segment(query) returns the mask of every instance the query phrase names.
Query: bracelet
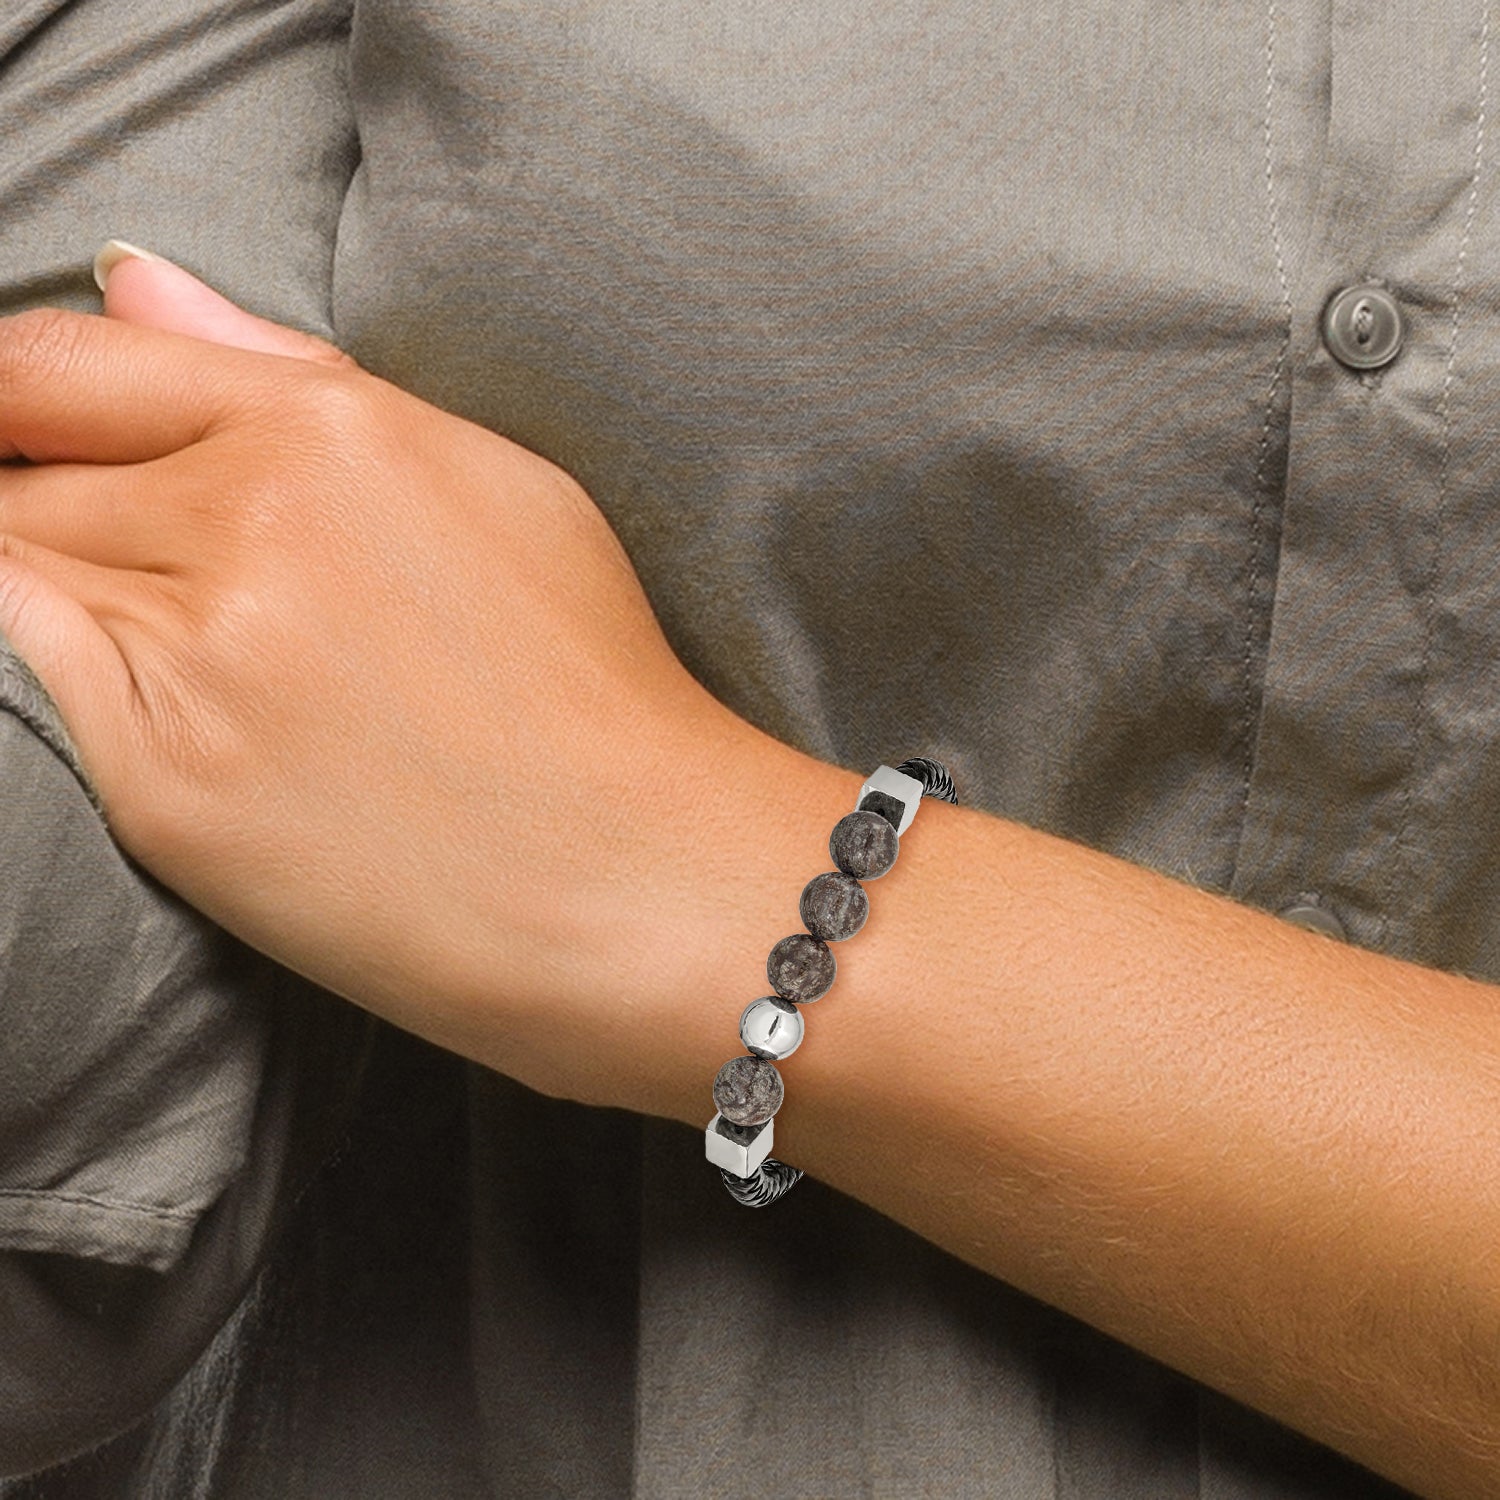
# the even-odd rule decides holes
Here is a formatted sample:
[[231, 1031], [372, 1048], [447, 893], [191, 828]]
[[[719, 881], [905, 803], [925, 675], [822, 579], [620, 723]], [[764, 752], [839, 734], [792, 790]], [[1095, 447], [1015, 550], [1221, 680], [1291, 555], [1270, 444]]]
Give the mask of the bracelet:
[[838, 967], [828, 944], [852, 937], [864, 927], [870, 907], [861, 881], [879, 878], [895, 864], [900, 836], [909, 828], [923, 795], [956, 804], [956, 789], [944, 765], [918, 756], [893, 767], [881, 765], [861, 787], [855, 810], [836, 823], [828, 845], [836, 869], [813, 878], [802, 890], [799, 912], [806, 930], [781, 939], [768, 955], [767, 977], [775, 993], [752, 1001], [741, 1014], [739, 1035], [748, 1053], [728, 1060], [714, 1078], [713, 1096], [717, 1112], [706, 1128], [706, 1154], [735, 1200], [750, 1207], [767, 1206], [789, 1191], [804, 1175], [802, 1170], [771, 1158], [774, 1116], [784, 1099], [784, 1085], [775, 1063], [793, 1053], [803, 1040], [804, 1018], [798, 1007], [817, 1001], [831, 988]]

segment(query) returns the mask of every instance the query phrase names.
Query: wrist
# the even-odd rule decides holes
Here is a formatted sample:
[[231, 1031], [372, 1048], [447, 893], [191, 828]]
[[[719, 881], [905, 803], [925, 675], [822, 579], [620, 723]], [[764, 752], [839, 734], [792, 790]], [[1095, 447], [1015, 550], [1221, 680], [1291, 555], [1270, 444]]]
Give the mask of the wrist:
[[767, 956], [780, 938], [803, 930], [798, 906], [803, 886], [814, 876], [832, 868], [827, 842], [833, 825], [853, 808], [866, 773], [819, 761], [736, 718], [733, 730], [717, 740], [691, 806], [676, 805], [662, 811], [665, 839], [652, 853], [653, 868], [635, 883], [637, 899], [627, 918], [601, 946], [601, 971], [612, 975], [623, 1002], [649, 1021], [624, 1042], [632, 1061], [623, 1096], [606, 1102], [681, 1121], [701, 1130], [715, 1112], [711, 1083], [723, 1062], [744, 1050], [738, 1035], [739, 1015], [750, 1001], [771, 993], [766, 971]]
[[[591, 783], [578, 788], [564, 847], [523, 903], [536, 919], [520, 927], [516, 903], [501, 882], [465, 882], [460, 903], [449, 889], [428, 915], [437, 932], [418, 946], [428, 956], [419, 973], [403, 964], [402, 995], [377, 1007], [392, 1021], [551, 1096], [682, 1120], [701, 1129], [713, 1112], [712, 1077], [737, 1047], [737, 1018], [747, 1001], [767, 992], [765, 959], [776, 939], [799, 929], [800, 886], [828, 866], [827, 828], [854, 805], [862, 774], [825, 764], [755, 728], [696, 684], [690, 700], [657, 707], [644, 726], [621, 727], [592, 757]], [[508, 840], [504, 818], [475, 836], [490, 862], [503, 861]]]

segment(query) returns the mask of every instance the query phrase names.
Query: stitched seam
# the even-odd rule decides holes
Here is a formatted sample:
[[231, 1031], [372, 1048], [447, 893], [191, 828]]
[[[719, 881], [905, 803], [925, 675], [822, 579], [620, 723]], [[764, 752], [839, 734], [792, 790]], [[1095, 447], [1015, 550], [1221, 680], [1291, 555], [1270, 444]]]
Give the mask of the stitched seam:
[[1450, 395], [1454, 382], [1459, 333], [1461, 289], [1467, 249], [1471, 236], [1482, 164], [1487, 104], [1490, 0], [1483, 0], [1480, 39], [1479, 91], [1472, 177], [1452, 290], [1449, 347], [1438, 405], [1441, 435], [1438, 496], [1433, 521], [1429, 563], [1423, 586], [1423, 645], [1416, 692], [1415, 722], [1410, 763], [1403, 785], [1392, 878], [1382, 913], [1377, 946], [1384, 946], [1390, 926], [1390, 912], [1395, 902], [1400, 871], [1410, 875], [1411, 846], [1408, 839], [1413, 785], [1417, 775], [1427, 719], [1427, 690], [1432, 652], [1436, 585], [1442, 541], [1450, 467], [1452, 426]]
[[1291, 346], [1293, 313], [1282, 242], [1273, 173], [1273, 121], [1276, 14], [1275, 0], [1269, 0], [1265, 48], [1266, 78], [1264, 125], [1264, 169], [1269, 212], [1269, 231], [1281, 294], [1285, 333], [1270, 379], [1253, 480], [1254, 497], [1251, 519], [1251, 545], [1248, 570], [1247, 609], [1242, 660], [1244, 712], [1244, 764], [1240, 827], [1241, 841], [1248, 820], [1254, 760], [1256, 719], [1253, 685], [1253, 648], [1257, 610], [1256, 598], [1261, 576], [1259, 562], [1262, 540], [1262, 512], [1267, 493], [1266, 468], [1275, 402]]
[[176, 1222], [191, 1223], [199, 1216], [194, 1213], [113, 1201], [81, 1194], [35, 1189], [0, 1189], [0, 1202], [12, 1200], [97, 1208], [117, 1213]]

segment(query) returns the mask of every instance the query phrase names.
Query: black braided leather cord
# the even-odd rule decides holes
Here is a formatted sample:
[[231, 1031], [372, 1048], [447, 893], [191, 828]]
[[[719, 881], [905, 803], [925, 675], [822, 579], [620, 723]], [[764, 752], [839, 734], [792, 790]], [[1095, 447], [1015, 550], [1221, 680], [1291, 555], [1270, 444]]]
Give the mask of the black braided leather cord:
[[930, 758], [916, 757], [902, 762], [893, 769], [922, 781], [924, 788], [923, 796], [956, 804], [958, 799], [952, 777], [942, 764]]
[[[802, 1170], [768, 1156], [750, 1177], [740, 1178], [720, 1166], [719, 1171], [730, 1194], [740, 1203], [750, 1207], [763, 1207], [775, 1202], [800, 1181], [804, 1174]], [[902, 762], [893, 769], [923, 782], [923, 799], [930, 797], [956, 805], [958, 799], [952, 777], [942, 764], [930, 758], [916, 757]]]
[[719, 1170], [730, 1193], [738, 1202], [751, 1207], [767, 1206], [789, 1191], [804, 1175], [803, 1170], [767, 1157], [749, 1178], [739, 1178], [721, 1166]]

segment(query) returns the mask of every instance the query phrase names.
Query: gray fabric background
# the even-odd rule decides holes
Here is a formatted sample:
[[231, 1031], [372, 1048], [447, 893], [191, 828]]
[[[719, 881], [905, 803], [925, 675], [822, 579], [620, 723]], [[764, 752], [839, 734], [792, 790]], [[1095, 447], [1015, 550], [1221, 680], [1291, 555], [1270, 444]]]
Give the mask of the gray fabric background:
[[[1364, 946], [1500, 979], [1495, 901], [1497, 588], [1488, 499], [1500, 323], [1500, 246], [1487, 145], [1489, 14], [1484, 2], [1191, 8], [1150, 0], [1087, 4], [578, 0], [552, 6], [359, 0], [346, 31], [337, 6], [177, 3], [122, 42], [121, 9], [90, 0], [6, 23], [0, 260], [6, 303], [94, 306], [85, 266], [112, 233], [176, 258], [251, 308], [334, 337], [372, 370], [543, 452], [579, 476], [618, 531], [682, 660], [732, 708], [780, 738], [852, 769], [928, 753], [950, 766], [963, 800], [1276, 910], [1313, 896]], [[723, 1195], [686, 1126], [554, 1102], [380, 1028], [342, 1151], [278, 1230], [269, 1212], [239, 1249], [277, 1245], [234, 1326], [148, 1425], [11, 1493], [54, 1500], [119, 1493], [225, 1496], [979, 1496], [1021, 1500], [1322, 1500], [1397, 1494], [1349, 1463], [970, 1268], [818, 1181], [757, 1215]], [[262, 1087], [279, 1086], [308, 1043], [258, 1010], [274, 977], [242, 954], [219, 1020], [243, 1033], [202, 1042], [200, 1008], [148, 981], [122, 924], [117, 969], [72, 1034], [116, 1023], [126, 997], [178, 1011], [135, 1065], [160, 1072], [162, 1116], [191, 1123], [131, 1167], [94, 1160], [141, 1195], [199, 1213], [226, 1179], [288, 1200], [247, 1128], [259, 1040], [281, 1038]], [[1322, 352], [1316, 319], [1337, 287], [1383, 279], [1410, 316], [1409, 347], [1388, 371], [1356, 377]], [[38, 787], [4, 830], [23, 866], [92, 815], [68, 769], [18, 731], [0, 740], [0, 784]], [[135, 1342], [158, 1382], [231, 1313], [248, 1271], [181, 1296], [170, 1352], [156, 1323]], [[73, 887], [41, 886], [66, 917], [139, 880], [96, 845]], [[62, 1162], [80, 1125], [51, 1108], [13, 1136], [20, 1161]], [[38, 1007], [61, 966], [35, 954], [4, 978], [4, 1006]], [[57, 1456], [103, 1432], [93, 1410], [37, 1438]], [[171, 911], [185, 965], [205, 961], [216, 935]], [[184, 1286], [219, 1254], [201, 1233], [163, 1285]], [[36, 1321], [0, 1285], [0, 1321], [24, 1351]], [[32, 1412], [9, 1401], [3, 1461], [24, 1448]], [[124, 1426], [160, 1387], [121, 1391], [110, 1421]], [[0, 1353], [0, 1395], [24, 1389], [25, 1359]]]

